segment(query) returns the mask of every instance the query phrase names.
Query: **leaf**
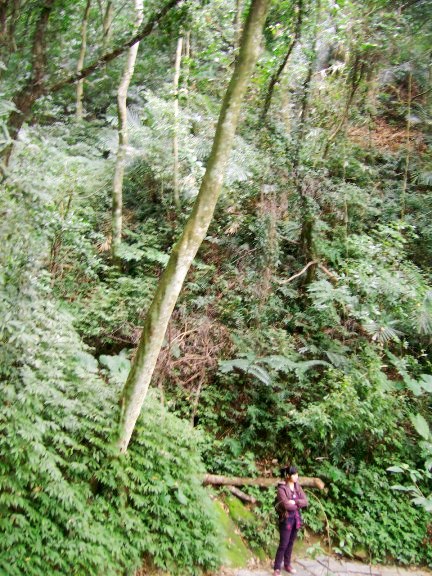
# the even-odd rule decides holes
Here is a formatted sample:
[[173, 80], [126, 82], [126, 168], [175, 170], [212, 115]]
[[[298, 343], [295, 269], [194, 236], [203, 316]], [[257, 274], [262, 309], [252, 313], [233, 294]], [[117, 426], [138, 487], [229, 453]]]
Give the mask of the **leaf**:
[[152, 262], [157, 262], [163, 265], [167, 264], [169, 259], [169, 255], [162, 252], [154, 248], [150, 247], [144, 249], [143, 254], [146, 259]]
[[407, 486], [397, 485], [393, 485], [392, 484], [391, 489], [394, 490], [405, 492], [412, 492], [416, 490], [415, 486]]
[[92, 355], [87, 353], [83, 351], [79, 351], [76, 355], [79, 365], [87, 371], [94, 374], [98, 372], [98, 363], [96, 359]]
[[184, 493], [179, 488], [176, 493], [176, 497], [179, 502], [183, 505], [187, 505], [188, 504], [188, 500]]
[[99, 361], [103, 366], [107, 367], [110, 373], [110, 378], [121, 385], [125, 383], [130, 370], [131, 363], [130, 360], [126, 357], [123, 351], [118, 355], [114, 356], [102, 355], [99, 357]]
[[389, 472], [401, 473], [405, 471], [402, 467], [398, 466], [390, 466], [392, 467], [388, 467], [386, 470]]
[[253, 375], [264, 384], [268, 386], [271, 384], [272, 380], [270, 375], [268, 371], [264, 368], [260, 366], [256, 365], [252, 365], [247, 371], [249, 373]]
[[418, 434], [426, 440], [428, 440], [431, 435], [430, 429], [428, 424], [423, 416], [419, 414], [414, 415], [410, 414], [410, 419], [412, 423]]
[[421, 374], [421, 377], [420, 384], [425, 391], [431, 393], [432, 393], [432, 375], [426, 374]]

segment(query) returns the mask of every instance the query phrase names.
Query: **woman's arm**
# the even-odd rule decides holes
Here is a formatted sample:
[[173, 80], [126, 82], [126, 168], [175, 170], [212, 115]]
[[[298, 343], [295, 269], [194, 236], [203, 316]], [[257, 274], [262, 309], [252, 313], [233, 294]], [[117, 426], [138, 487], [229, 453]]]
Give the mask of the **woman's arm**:
[[278, 503], [280, 508], [287, 511], [295, 511], [297, 507], [295, 501], [289, 498], [284, 484], [279, 484], [277, 491], [277, 497]]
[[303, 508], [308, 506], [308, 500], [300, 485], [298, 484], [297, 483], [296, 488], [298, 496], [296, 503], [298, 508]]

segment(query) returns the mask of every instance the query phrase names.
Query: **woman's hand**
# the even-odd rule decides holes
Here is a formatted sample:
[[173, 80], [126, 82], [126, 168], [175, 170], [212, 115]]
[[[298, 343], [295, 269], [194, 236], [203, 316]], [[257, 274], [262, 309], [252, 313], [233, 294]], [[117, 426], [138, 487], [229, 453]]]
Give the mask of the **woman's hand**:
[[295, 505], [296, 504], [294, 500], [292, 500], [292, 499], [287, 502], [291, 505]]

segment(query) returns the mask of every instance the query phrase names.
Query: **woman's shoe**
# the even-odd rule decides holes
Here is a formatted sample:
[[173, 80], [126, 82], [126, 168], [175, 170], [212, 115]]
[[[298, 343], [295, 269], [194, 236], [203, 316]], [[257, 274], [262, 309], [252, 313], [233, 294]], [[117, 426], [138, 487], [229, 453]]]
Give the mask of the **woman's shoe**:
[[275, 569], [273, 573], [273, 576], [281, 576], [281, 572], [282, 571]]
[[291, 566], [286, 566], [285, 565], [284, 570], [287, 572], [291, 574], [296, 574], [297, 571]]

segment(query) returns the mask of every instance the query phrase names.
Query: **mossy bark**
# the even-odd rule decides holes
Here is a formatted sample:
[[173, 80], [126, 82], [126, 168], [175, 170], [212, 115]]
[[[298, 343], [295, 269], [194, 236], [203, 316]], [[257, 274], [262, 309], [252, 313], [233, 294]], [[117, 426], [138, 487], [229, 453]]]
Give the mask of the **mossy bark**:
[[180, 239], [174, 246], [167, 266], [160, 280], [152, 303], [146, 317], [141, 337], [135, 358], [121, 397], [122, 407], [118, 442], [119, 450], [125, 453], [147, 393], [156, 362], [161, 348], [168, 323], [182, 287], [187, 273], [209, 227], [222, 186], [226, 167], [232, 147], [239, 117], [241, 103], [258, 58], [263, 28], [270, 0], [253, 0], [243, 34], [239, 56], [222, 105], [212, 149], [199, 193]]

